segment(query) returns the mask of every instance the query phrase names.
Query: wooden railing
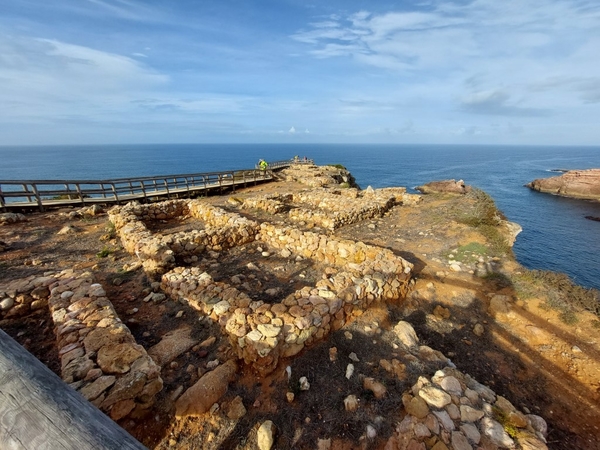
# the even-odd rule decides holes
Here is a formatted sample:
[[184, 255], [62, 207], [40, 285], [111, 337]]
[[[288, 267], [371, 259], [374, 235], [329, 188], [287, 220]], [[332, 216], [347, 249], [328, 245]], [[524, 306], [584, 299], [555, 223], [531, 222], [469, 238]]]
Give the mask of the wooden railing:
[[165, 197], [186, 197], [195, 194], [207, 193], [212, 190], [231, 189], [273, 180], [273, 169], [269, 167], [265, 170], [251, 169], [231, 171], [202, 173], [102, 180], [0, 180], [0, 208], [4, 211], [37, 207], [42, 211], [47, 207], [127, 202], [134, 200], [153, 200]]

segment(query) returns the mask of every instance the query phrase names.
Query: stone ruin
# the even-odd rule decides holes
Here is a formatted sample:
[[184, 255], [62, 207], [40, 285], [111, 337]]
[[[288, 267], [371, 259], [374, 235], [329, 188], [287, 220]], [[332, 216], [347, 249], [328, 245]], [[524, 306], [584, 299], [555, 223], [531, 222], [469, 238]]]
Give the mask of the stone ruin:
[[[262, 374], [272, 372], [280, 357], [292, 356], [340, 328], [375, 302], [401, 300], [407, 293], [412, 265], [384, 248], [332, 237], [330, 232], [341, 226], [382, 215], [396, 204], [417, 203], [419, 198], [397, 188], [360, 191], [353, 189], [322, 189], [332, 178], [325, 174], [304, 167], [288, 171], [287, 177], [298, 180], [302, 171], [314, 174], [310, 184], [318, 188], [295, 194], [252, 197], [243, 202], [241, 208], [262, 210], [274, 216], [274, 221], [260, 223], [196, 200], [179, 200], [147, 205], [131, 204], [111, 209], [109, 216], [126, 250], [136, 255], [150, 277], [161, 277], [161, 289], [175, 301], [183, 301], [218, 323], [228, 337], [237, 356]], [[94, 283], [90, 273], [76, 274], [71, 270], [13, 281], [1, 287], [0, 319], [26, 315], [36, 309], [49, 307], [54, 322], [63, 379], [114, 420], [143, 415], [154, 403], [156, 394], [162, 389], [160, 367], [134, 339], [129, 330], [117, 316], [101, 285]], [[406, 413], [387, 443], [386, 448], [428, 448], [434, 441], [433, 449], [456, 448], [504, 448], [545, 449], [546, 422], [539, 416], [521, 413], [508, 401], [456, 369], [443, 354], [420, 344], [410, 324], [399, 322], [394, 331], [407, 351], [407, 361], [432, 361], [446, 366], [431, 377], [422, 377], [401, 397]], [[258, 243], [276, 251], [282, 259], [311, 260], [323, 276], [311, 286], [305, 286], [273, 303], [272, 298], [253, 299], [237, 286], [217, 280], [197, 267], [179, 267], [178, 262], [195, 263], [207, 252], [220, 252], [249, 244]], [[192, 230], [163, 233], [154, 229], [154, 223], [192, 216], [199, 226]], [[382, 368], [404, 379], [406, 366], [396, 359], [379, 361]], [[363, 385], [376, 396], [385, 394], [385, 385], [366, 377]], [[520, 433], [513, 439], [496, 419], [499, 415]], [[209, 374], [217, 375], [236, 366], [231, 360]], [[343, 402], [347, 411], [357, 407], [356, 399], [350, 396]], [[211, 404], [219, 399], [210, 398], [206, 403]]]
[[76, 274], [70, 269], [59, 273], [49, 273], [40, 277], [33, 276], [13, 281], [2, 287], [0, 294], [6, 307], [10, 302], [10, 307], [2, 308], [1, 318], [23, 316], [36, 309], [49, 307], [53, 322], [61, 365], [61, 376], [63, 380], [101, 410], [108, 414], [113, 420], [143, 415], [155, 402], [155, 396], [163, 387], [160, 370], [143, 347], [137, 344], [129, 329], [122, 323], [100, 284], [94, 283], [90, 273]]
[[[261, 374], [267, 374], [275, 368], [280, 357], [293, 356], [309, 345], [327, 336], [331, 331], [341, 328], [352, 315], [368, 308], [372, 302], [404, 298], [407, 292], [412, 265], [387, 249], [282, 225], [267, 222], [259, 223], [198, 200], [173, 200], [149, 205], [130, 204], [114, 208], [108, 213], [127, 251], [137, 254], [147, 272], [153, 276], [162, 275], [161, 289], [176, 301], [183, 301], [220, 324], [240, 359], [251, 365]], [[306, 286], [274, 304], [261, 300], [255, 300], [228, 283], [214, 281], [210, 275], [195, 267], [174, 267], [177, 259], [196, 257], [208, 251], [221, 251], [249, 243], [258, 242], [278, 251], [282, 258], [298, 258], [312, 260], [322, 271], [322, 278], [312, 287]], [[203, 229], [166, 235], [151, 232], [147, 224], [152, 220], [171, 220], [186, 215], [202, 220]], [[347, 208], [346, 221], [364, 220], [364, 208]], [[249, 204], [272, 208], [274, 199], [261, 198], [250, 200]], [[323, 192], [317, 191], [311, 196], [304, 192], [302, 200], [315, 202], [314, 198], [323, 198]], [[376, 206], [389, 205], [396, 201], [394, 196], [388, 193]]]

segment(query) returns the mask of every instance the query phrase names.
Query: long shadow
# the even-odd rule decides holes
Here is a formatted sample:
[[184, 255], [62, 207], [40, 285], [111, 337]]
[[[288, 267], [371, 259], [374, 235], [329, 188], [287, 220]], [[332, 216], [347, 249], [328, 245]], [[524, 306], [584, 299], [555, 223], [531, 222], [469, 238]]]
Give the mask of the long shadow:
[[[403, 416], [402, 395], [424, 373], [431, 375], [441, 367], [442, 363], [430, 363], [427, 367], [414, 365], [404, 358], [405, 352], [393, 349], [388, 342], [392, 341], [384, 335], [369, 335], [346, 326], [343, 330], [331, 333], [328, 338], [280, 365], [277, 370], [282, 370], [282, 375], [274, 379], [269, 388], [274, 394], [277, 410], [270, 413], [262, 411], [245, 415], [219, 448], [224, 449], [234, 448], [251, 430], [259, 420], [271, 419], [277, 427], [277, 448], [315, 449], [318, 439], [335, 437], [356, 444], [369, 425], [377, 429], [378, 440], [369, 443], [367, 448], [375, 448], [391, 436], [397, 423]], [[399, 379], [376, 364], [372, 365], [367, 362], [395, 358], [407, 365], [406, 378]], [[363, 376], [373, 377], [386, 386], [387, 393], [383, 399], [376, 399], [372, 392], [363, 387]], [[360, 405], [357, 411], [349, 412], [344, 409], [344, 399], [349, 395], [356, 395]], [[310, 389], [301, 391], [299, 379], [306, 376], [310, 384]], [[259, 394], [257, 390], [244, 399], [244, 404], [253, 404]], [[355, 365], [354, 373], [350, 379], [345, 378], [348, 363]], [[295, 398], [291, 404], [286, 401], [286, 392], [294, 392]], [[330, 350], [333, 346], [337, 349], [337, 357], [333, 362], [330, 358]], [[283, 369], [286, 363], [291, 367], [291, 376], [288, 380]], [[304, 430], [295, 444], [294, 437], [298, 429]], [[348, 356], [354, 352], [360, 361], [353, 361]], [[352, 339], [348, 339], [345, 334], [349, 328], [352, 332]], [[373, 421], [373, 417], [380, 417], [379, 421]], [[233, 391], [230, 396], [239, 394]]]
[[[443, 304], [450, 309], [452, 321], [459, 317], [468, 323], [488, 321], [485, 334], [479, 338], [464, 329], [438, 330], [422, 309], [411, 313], [405, 320], [410, 321], [423, 341], [449, 356], [461, 371], [473, 375], [479, 382], [489, 385], [496, 393], [505, 397], [519, 408], [526, 407], [547, 420], [550, 431], [549, 438], [550, 448], [562, 450], [580, 449], [585, 450], [597, 449], [597, 444], [600, 440], [598, 395], [559, 366], [541, 356], [540, 352], [515, 336], [488, 314], [486, 305], [481, 299], [473, 298], [469, 307]], [[511, 312], [568, 342], [572, 342], [573, 336], [517, 306], [512, 306]], [[482, 285], [453, 278], [445, 280], [446, 284], [467, 289], [480, 290]], [[593, 347], [582, 343], [579, 347], [592, 358], [598, 358], [599, 354]], [[552, 392], [568, 392], [568, 405], [563, 402], [564, 396], [553, 395]], [[514, 294], [514, 285], [504, 285]]]

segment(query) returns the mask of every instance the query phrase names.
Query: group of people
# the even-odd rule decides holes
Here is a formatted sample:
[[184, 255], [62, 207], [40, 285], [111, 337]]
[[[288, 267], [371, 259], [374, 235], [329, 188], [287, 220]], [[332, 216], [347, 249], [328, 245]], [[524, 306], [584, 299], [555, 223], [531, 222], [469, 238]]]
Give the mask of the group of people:
[[[268, 167], [268, 163], [263, 159], [259, 159], [259, 161], [257, 165], [260, 170], [266, 170]], [[301, 160], [299, 156], [297, 155], [295, 156], [294, 156], [293, 160], [295, 163], [299, 163]], [[309, 160], [307, 158], [305, 155], [302, 160], [303, 161], [305, 162]]]

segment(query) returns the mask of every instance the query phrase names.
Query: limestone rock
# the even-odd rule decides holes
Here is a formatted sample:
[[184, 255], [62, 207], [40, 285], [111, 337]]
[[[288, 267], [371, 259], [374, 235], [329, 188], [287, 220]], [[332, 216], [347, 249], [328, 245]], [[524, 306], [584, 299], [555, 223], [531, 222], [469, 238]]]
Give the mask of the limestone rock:
[[542, 179], [537, 179], [527, 184], [527, 187], [540, 192], [549, 193], [562, 196], [600, 201], [600, 169], [589, 169], [587, 170], [571, 170], [559, 176]]
[[84, 387], [79, 391], [86, 399], [91, 401], [95, 399], [100, 396], [103, 392], [115, 383], [116, 378], [113, 376], [101, 376], [93, 382]]
[[269, 420], [264, 421], [258, 429], [257, 434], [257, 444], [260, 450], [270, 450], [274, 443], [275, 426], [273, 422]]
[[526, 416], [529, 420], [532, 426], [535, 431], [540, 433], [545, 437], [547, 436], [548, 430], [547, 424], [545, 420], [541, 417], [536, 415], [530, 414]]
[[498, 446], [508, 448], [514, 448], [515, 446], [514, 442], [506, 432], [501, 424], [492, 419], [488, 417], [485, 417], [481, 420], [480, 425], [481, 433], [489, 438], [491, 442]]
[[453, 450], [473, 450], [467, 439], [460, 431], [453, 431], [451, 434], [451, 443]]
[[461, 430], [468, 439], [476, 445], [480, 443], [481, 437], [480, 433], [476, 426], [470, 423], [463, 423], [460, 427]]
[[227, 413], [227, 417], [233, 420], [237, 420], [241, 418], [245, 415], [247, 411], [240, 396], [236, 396], [229, 406]]
[[2, 311], [6, 311], [13, 307], [14, 303], [15, 303], [13, 298], [7, 297], [0, 302], [0, 310]]
[[466, 422], [475, 422], [479, 420], [484, 416], [484, 412], [471, 407], [467, 405], [460, 405], [460, 413], [461, 421]]
[[172, 361], [180, 355], [185, 352], [198, 343], [198, 341], [191, 338], [191, 328], [187, 327], [182, 327], [164, 335], [160, 342], [149, 349], [148, 352], [149, 356], [161, 367]]
[[344, 406], [346, 411], [352, 412], [357, 410], [358, 408], [358, 400], [356, 396], [354, 395], [348, 395], [344, 400]]
[[144, 351], [142, 347], [136, 344], [126, 343], [111, 345], [105, 345], [98, 351], [97, 362], [104, 373], [113, 374], [121, 374], [126, 373], [131, 369], [131, 364], [143, 355]]
[[373, 392], [373, 393], [377, 399], [381, 399], [386, 395], [387, 391], [386, 387], [381, 383], [369, 377], [366, 377], [363, 382], [363, 387]]
[[433, 181], [421, 186], [416, 187], [416, 189], [424, 194], [443, 193], [447, 193], [464, 194], [468, 193], [471, 189], [471, 187], [466, 185], [462, 179], [457, 181], [453, 179], [451, 180]]
[[410, 323], [404, 321], [400, 321], [394, 328], [393, 330], [396, 335], [401, 342], [408, 348], [412, 348], [418, 346], [419, 340], [414, 329]]
[[234, 360], [230, 360], [211, 371], [206, 374], [184, 393], [180, 396], [175, 405], [177, 417], [196, 416], [206, 413], [214, 403], [218, 401], [226, 391], [229, 383], [232, 379], [237, 369], [237, 365]]
[[418, 393], [420, 397], [428, 403], [428, 404], [437, 408], [442, 408], [447, 405], [451, 403], [451, 399], [450, 395], [441, 389], [434, 387], [436, 386], [428, 385], [422, 388]]
[[413, 397], [406, 405], [406, 409], [407, 413], [412, 415], [419, 419], [423, 419], [428, 415], [430, 411], [426, 401], [419, 397]]

